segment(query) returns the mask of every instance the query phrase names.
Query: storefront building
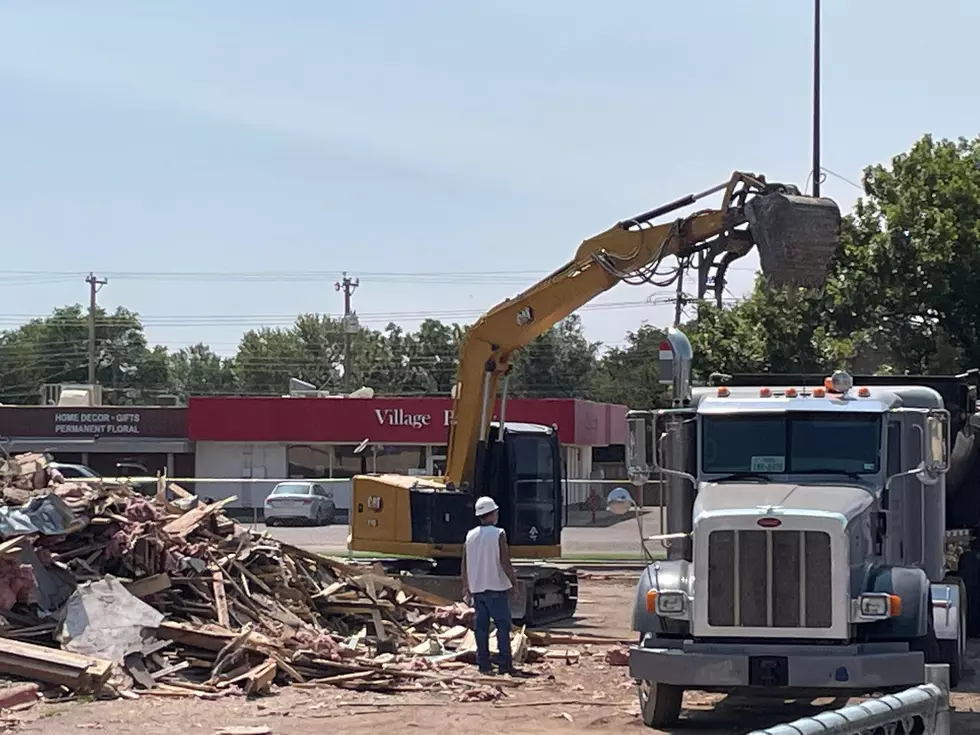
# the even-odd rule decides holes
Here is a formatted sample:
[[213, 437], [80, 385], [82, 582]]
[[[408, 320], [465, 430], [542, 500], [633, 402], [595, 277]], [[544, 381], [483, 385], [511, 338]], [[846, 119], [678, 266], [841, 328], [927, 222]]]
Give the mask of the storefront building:
[[[387, 472], [424, 475], [441, 473], [445, 468], [447, 438], [452, 417], [452, 400], [445, 397], [379, 398], [296, 398], [223, 396], [191, 398], [188, 405], [187, 436], [196, 446], [195, 476], [217, 478], [329, 478], [342, 481], [365, 472]], [[509, 399], [505, 419], [557, 426], [569, 479], [593, 479], [592, 448], [624, 444], [626, 431], [625, 406], [570, 399]], [[242, 508], [260, 508], [272, 482], [230, 482], [209, 484], [201, 483], [197, 492], [219, 499], [236, 495], [236, 505]], [[330, 483], [338, 509], [349, 508], [349, 483]]]
[[25, 452], [48, 452], [59, 462], [86, 465], [102, 476], [133, 475], [142, 472], [150, 476], [165, 470], [170, 476], [186, 476], [194, 473], [193, 447], [187, 438], [187, 408], [178, 407], [52, 406], [0, 406], [0, 447], [10, 454]]

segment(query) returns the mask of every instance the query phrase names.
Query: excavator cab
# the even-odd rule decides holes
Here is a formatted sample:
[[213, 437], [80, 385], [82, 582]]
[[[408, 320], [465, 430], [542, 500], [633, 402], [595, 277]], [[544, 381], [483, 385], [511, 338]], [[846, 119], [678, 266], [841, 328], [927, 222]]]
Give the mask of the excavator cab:
[[534, 558], [560, 556], [562, 505], [563, 465], [556, 428], [535, 424], [507, 423], [502, 427], [495, 421], [490, 427], [487, 440], [478, 445], [474, 478], [475, 496], [487, 495], [495, 499], [500, 509], [498, 525], [505, 530], [510, 545], [520, 551], [515, 556]]

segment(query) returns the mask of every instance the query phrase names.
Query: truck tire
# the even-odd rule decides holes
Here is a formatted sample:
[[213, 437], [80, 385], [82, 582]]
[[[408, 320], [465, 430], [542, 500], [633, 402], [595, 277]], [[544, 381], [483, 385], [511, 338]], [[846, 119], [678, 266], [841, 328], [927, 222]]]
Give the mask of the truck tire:
[[960, 592], [965, 594], [965, 600], [963, 604], [966, 614], [966, 631], [968, 639], [980, 636], [980, 552], [973, 549], [968, 549], [961, 554], [958, 560], [958, 567], [956, 575], [963, 581], [963, 587]]
[[913, 639], [909, 644], [910, 650], [923, 652], [925, 664], [933, 664], [950, 663], [950, 687], [954, 686], [954, 668], [951, 661], [944, 658], [941, 643], [936, 636], [932, 608], [930, 600], [927, 622], [927, 634], [921, 638]]
[[961, 679], [966, 655], [967, 625], [967, 597], [964, 582], [959, 578], [952, 576], [944, 580], [948, 584], [956, 584], [959, 590], [960, 602], [958, 612], [957, 628], [958, 634], [957, 639], [953, 640], [937, 639], [937, 643], [939, 655], [939, 663], [949, 664], [950, 687], [956, 687]]
[[654, 728], [668, 727], [676, 724], [681, 711], [684, 689], [677, 686], [648, 681], [639, 681], [638, 690], [641, 715], [644, 723], [647, 727]]

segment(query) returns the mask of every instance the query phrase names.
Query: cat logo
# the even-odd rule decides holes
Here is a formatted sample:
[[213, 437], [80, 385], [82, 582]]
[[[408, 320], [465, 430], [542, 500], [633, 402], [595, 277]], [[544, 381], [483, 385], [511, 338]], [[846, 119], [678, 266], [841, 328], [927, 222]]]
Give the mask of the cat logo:
[[539, 533], [536, 526], [532, 526], [528, 531], [528, 535], [531, 541], [534, 542], [538, 539]]

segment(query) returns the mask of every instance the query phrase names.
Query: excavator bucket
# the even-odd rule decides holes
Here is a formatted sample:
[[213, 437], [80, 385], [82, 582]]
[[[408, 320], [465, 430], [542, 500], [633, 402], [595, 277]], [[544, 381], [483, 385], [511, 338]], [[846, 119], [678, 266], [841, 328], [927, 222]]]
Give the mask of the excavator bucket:
[[749, 228], [758, 249], [763, 273], [773, 285], [811, 288], [824, 286], [827, 279], [829, 266], [840, 244], [841, 216], [838, 205], [832, 199], [811, 197], [774, 192], [759, 194], [745, 204], [745, 213]]

